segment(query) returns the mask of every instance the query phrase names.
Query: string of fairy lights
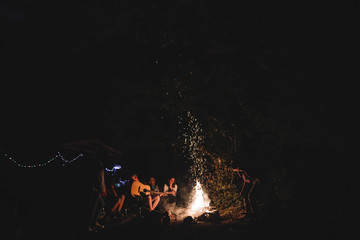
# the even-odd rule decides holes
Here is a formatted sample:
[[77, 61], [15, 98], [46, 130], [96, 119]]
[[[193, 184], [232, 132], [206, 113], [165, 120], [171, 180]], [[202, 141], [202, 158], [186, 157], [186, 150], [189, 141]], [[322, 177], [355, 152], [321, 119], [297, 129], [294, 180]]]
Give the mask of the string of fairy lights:
[[[31, 168], [44, 167], [55, 161], [56, 159], [60, 159], [63, 163], [62, 166], [65, 166], [65, 164], [70, 164], [76, 161], [80, 158], [84, 156], [83, 154], [80, 154], [70, 160], [65, 158], [59, 151], [55, 156], [44, 162], [36, 164], [29, 165], [23, 164], [17, 161], [8, 154], [6, 153], [4, 153], [4, 157], [9, 160], [11, 161], [19, 167], [22, 168]], [[116, 172], [116, 170], [118, 170], [122, 168], [121, 165], [115, 165], [111, 168], [113, 169], [104, 168], [108, 172]]]
[[65, 163], [68, 164], [72, 163], [76, 161], [80, 158], [83, 157], [83, 154], [80, 154], [74, 158], [70, 160], [63, 157], [59, 151], [55, 156], [44, 162], [36, 164], [28, 165], [19, 162], [6, 153], [4, 153], [4, 157], [9, 160], [11, 161], [19, 167], [24, 168], [31, 168], [44, 167], [52, 163], [57, 159], [59, 159], [63, 162], [63, 166], [65, 166]]

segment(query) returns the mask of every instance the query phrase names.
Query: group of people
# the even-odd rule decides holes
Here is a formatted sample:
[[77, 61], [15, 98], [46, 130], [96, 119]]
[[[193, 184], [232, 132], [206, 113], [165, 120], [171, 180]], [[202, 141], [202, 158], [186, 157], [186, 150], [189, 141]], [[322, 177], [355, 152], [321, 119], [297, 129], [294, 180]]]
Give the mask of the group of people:
[[[159, 209], [159, 211], [167, 212], [171, 218], [172, 213], [169, 211], [176, 205], [178, 186], [174, 177], [170, 177], [163, 187], [162, 192], [156, 182], [155, 178], [152, 175], [145, 184], [140, 181], [138, 176], [135, 172], [130, 176], [130, 180], [121, 187], [115, 187], [115, 182], [113, 177], [108, 174], [105, 175], [104, 169], [100, 167], [94, 183], [92, 193], [92, 207], [88, 230], [91, 231], [105, 227], [97, 222], [101, 214], [102, 209], [105, 209], [105, 214], [112, 217], [121, 217], [125, 204], [136, 201], [141, 203], [147, 208], [149, 212]], [[250, 194], [253, 189], [255, 184], [260, 182], [259, 179], [251, 177], [244, 171], [237, 168], [232, 170], [244, 181], [239, 195], [244, 198], [246, 204], [250, 214], [253, 212], [252, 205], [250, 199]], [[249, 189], [245, 191], [245, 185], [248, 185]]]
[[164, 183], [163, 191], [160, 191], [159, 187], [156, 183], [155, 177], [150, 177], [147, 184], [141, 183], [136, 173], [131, 176], [132, 183], [131, 181], [131, 188], [130, 192], [132, 197], [139, 197], [144, 200], [148, 207], [149, 211], [153, 211], [159, 206], [162, 210], [166, 210], [165, 206], [169, 204], [176, 204], [176, 199], [178, 187], [176, 181], [174, 177], [170, 177], [165, 185]]
[[163, 187], [161, 192], [153, 176], [149, 178], [147, 184], [143, 184], [139, 179], [137, 174], [133, 173], [130, 177], [130, 179], [127, 183], [120, 187], [116, 187], [114, 179], [111, 175], [105, 173], [104, 169], [100, 168], [97, 175], [95, 183], [93, 187], [91, 196], [92, 202], [92, 207], [88, 229], [90, 232], [105, 227], [98, 222], [102, 212], [105, 208], [105, 215], [115, 219], [123, 216], [122, 211], [124, 208], [126, 202], [130, 203], [136, 201], [142, 202], [144, 206], [150, 212], [158, 208], [161, 211], [168, 212], [169, 216], [172, 213], [168, 211], [167, 206], [176, 204], [176, 201], [178, 186], [174, 177], [170, 177]]

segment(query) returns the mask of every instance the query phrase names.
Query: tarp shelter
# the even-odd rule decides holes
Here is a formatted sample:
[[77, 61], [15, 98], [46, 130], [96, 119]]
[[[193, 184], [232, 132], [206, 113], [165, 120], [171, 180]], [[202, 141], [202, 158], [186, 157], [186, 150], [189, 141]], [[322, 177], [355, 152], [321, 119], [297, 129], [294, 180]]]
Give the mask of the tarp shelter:
[[60, 145], [58, 148], [59, 153], [68, 158], [74, 158], [77, 154], [82, 154], [100, 159], [103, 163], [105, 165], [109, 166], [113, 164], [119, 164], [121, 160], [122, 153], [118, 151], [106, 144], [96, 139], [89, 139], [85, 140], [67, 143]]
[[[122, 165], [122, 153], [110, 146], [97, 139], [88, 139], [80, 141], [71, 142], [60, 145], [57, 149], [61, 156], [68, 160], [72, 160], [81, 154], [84, 155], [71, 163], [64, 163], [65, 167], [63, 172], [59, 178], [62, 182], [59, 187], [61, 192], [65, 193], [62, 201], [68, 203], [68, 209], [75, 215], [71, 218], [74, 222], [78, 221], [81, 222], [82, 220], [77, 218], [87, 212], [89, 208], [85, 206], [89, 203], [90, 196], [88, 191], [96, 173], [98, 168], [97, 162], [100, 160], [105, 168], [112, 168], [116, 164]], [[71, 201], [67, 200], [71, 195]]]
[[[107, 168], [111, 169], [114, 165], [123, 165], [122, 160], [122, 153], [97, 139], [89, 139], [80, 141], [66, 143], [59, 146], [58, 151], [63, 159], [64, 162], [58, 161], [65, 166], [61, 179], [67, 182], [68, 190], [78, 193], [81, 189], [86, 191], [86, 187], [93, 178], [95, 173], [99, 170], [99, 161], [101, 161], [103, 168]], [[76, 159], [79, 155], [83, 155], [77, 159]]]

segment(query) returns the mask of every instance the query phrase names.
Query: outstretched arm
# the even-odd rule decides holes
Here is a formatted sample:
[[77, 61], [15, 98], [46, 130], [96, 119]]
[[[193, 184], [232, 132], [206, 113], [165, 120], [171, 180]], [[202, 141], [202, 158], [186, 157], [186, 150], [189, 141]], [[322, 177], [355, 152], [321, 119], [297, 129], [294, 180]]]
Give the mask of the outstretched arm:
[[238, 168], [232, 170], [238, 173], [236, 174], [245, 181], [245, 182], [250, 183], [250, 179], [245, 176], [246, 172], [242, 170], [241, 170]]
[[232, 170], [236, 172], [237, 172], [238, 176], [242, 178], [246, 183], [249, 183], [253, 181], [255, 183], [260, 183], [260, 180], [259, 179], [250, 177], [246, 172], [247, 171], [242, 170], [238, 168]]

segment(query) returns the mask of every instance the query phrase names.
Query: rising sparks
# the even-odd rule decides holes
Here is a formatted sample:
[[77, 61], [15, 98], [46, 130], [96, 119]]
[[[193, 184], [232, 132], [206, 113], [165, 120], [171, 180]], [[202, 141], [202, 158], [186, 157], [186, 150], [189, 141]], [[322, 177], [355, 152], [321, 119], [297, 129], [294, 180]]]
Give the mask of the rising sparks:
[[188, 110], [185, 122], [186, 125], [183, 129], [182, 135], [184, 139], [183, 150], [191, 164], [189, 171], [192, 177], [196, 183], [194, 190], [193, 188], [191, 199], [187, 209], [187, 214], [188, 214], [194, 217], [198, 216], [205, 212], [209, 208], [210, 204], [210, 200], [207, 194], [203, 190], [200, 180], [204, 177], [206, 170], [206, 161], [203, 150], [204, 148], [204, 138], [203, 131], [200, 124], [196, 118]]
[[186, 121], [186, 125], [183, 129], [182, 135], [184, 139], [183, 151], [187, 154], [187, 158], [193, 163], [189, 170], [191, 174], [194, 179], [200, 179], [204, 175], [205, 167], [204, 169], [205, 163], [205, 158], [204, 160], [202, 149], [203, 149], [204, 137], [202, 129], [200, 124], [194, 116], [188, 110]]

